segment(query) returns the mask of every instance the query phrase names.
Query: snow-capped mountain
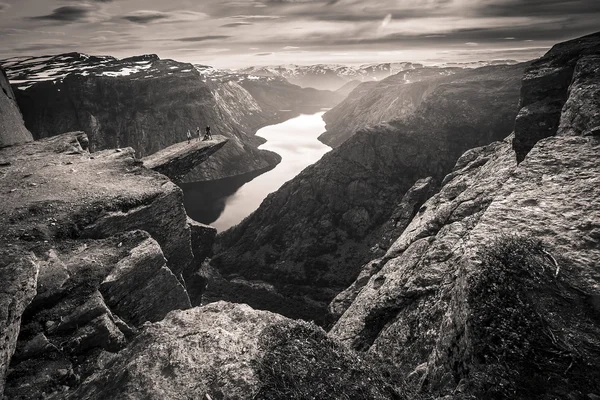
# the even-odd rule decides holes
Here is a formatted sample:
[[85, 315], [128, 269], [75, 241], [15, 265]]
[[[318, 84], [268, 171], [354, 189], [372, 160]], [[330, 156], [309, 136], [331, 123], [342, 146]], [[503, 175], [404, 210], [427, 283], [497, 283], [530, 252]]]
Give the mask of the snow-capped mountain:
[[236, 73], [249, 74], [255, 76], [280, 77], [287, 79], [291, 83], [304, 87], [312, 87], [320, 89], [337, 90], [350, 81], [357, 80], [362, 82], [380, 80], [404, 70], [414, 69], [423, 67], [424, 65], [407, 62], [400, 62], [398, 63], [386, 63], [366, 64], [358, 66], [351, 66], [335, 64], [320, 64], [305, 66], [291, 64], [289, 65], [272, 66], [250, 67], [237, 70]]

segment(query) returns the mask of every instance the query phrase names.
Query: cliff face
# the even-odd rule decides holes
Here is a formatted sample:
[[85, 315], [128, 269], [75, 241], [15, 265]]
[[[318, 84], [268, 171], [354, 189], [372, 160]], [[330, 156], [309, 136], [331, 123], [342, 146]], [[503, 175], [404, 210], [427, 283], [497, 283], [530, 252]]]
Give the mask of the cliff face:
[[[133, 149], [104, 150], [90, 154], [87, 150], [88, 140], [82, 132], [65, 134], [0, 150], [2, 205], [0, 219], [2, 223], [0, 261], [3, 279], [0, 295], [4, 310], [0, 316], [0, 333], [4, 339], [0, 349], [2, 381], [6, 372], [5, 394], [10, 398], [31, 398], [60, 391], [62, 387], [76, 385], [102, 364], [107, 352], [114, 352], [124, 347], [144, 322], [161, 320], [170, 310], [191, 308], [190, 298], [199, 299], [203, 287], [197, 286], [188, 292], [185, 282], [194, 282], [194, 274], [210, 250], [191, 246], [210, 246], [211, 231], [200, 235], [201, 228], [189, 223], [183, 206], [182, 191], [164, 176], [143, 167], [142, 162], [133, 158]], [[204, 146], [218, 148], [220, 144], [215, 141]], [[195, 232], [193, 242], [190, 228]]]
[[[441, 86], [423, 103], [413, 117], [363, 130], [265, 199], [260, 208], [239, 225], [219, 236], [217, 254], [212, 263], [226, 279], [217, 279], [209, 288], [208, 296], [246, 302], [255, 306], [277, 311], [289, 316], [316, 319], [324, 323], [326, 305], [334, 296], [352, 283], [359, 273], [361, 265], [375, 256], [383, 254], [393, 239], [410, 220], [431, 191], [465, 150], [503, 138], [511, 131], [517, 109], [519, 76], [523, 70], [521, 66], [490, 68], [485, 75], [481, 70], [473, 71], [472, 80], [465, 76], [458, 82]], [[413, 186], [414, 195], [403, 198]], [[427, 183], [417, 181], [430, 177]]]
[[[594, 97], [595, 89], [595, 78], [597, 74], [598, 48], [598, 33], [575, 40], [555, 45], [549, 52], [530, 66], [526, 72], [521, 91], [521, 100], [522, 106], [516, 121], [514, 147], [518, 160], [521, 161], [538, 140], [557, 134], [575, 134], [569, 130], [580, 130], [582, 124], [589, 124], [588, 129], [593, 129], [598, 124], [598, 117], [594, 113], [590, 103], [595, 104], [598, 99]], [[563, 110], [564, 105], [569, 110]], [[584, 134], [594, 134], [590, 131]]]
[[[342, 316], [329, 333], [354, 348], [380, 355], [394, 363], [419, 391], [439, 397], [449, 395], [455, 398], [592, 398], [600, 394], [600, 375], [596, 367], [600, 362], [598, 287], [597, 267], [600, 261], [599, 142], [596, 134], [599, 85], [597, 55], [600, 50], [600, 34], [557, 45], [529, 69], [524, 76], [521, 105], [513, 138], [466, 152], [444, 181], [442, 189], [422, 206], [418, 214], [373, 269], [368, 263], [363, 277], [331, 304]], [[549, 64], [553, 71], [564, 71], [576, 66], [565, 97], [551, 108], [561, 110], [558, 118], [548, 113], [538, 115], [532, 125], [530, 97], [534, 92], [540, 102], [555, 101], [558, 87], [539, 77], [547, 76]], [[538, 141], [540, 129], [547, 130], [554, 127], [547, 135], [558, 135]], [[531, 145], [528, 152], [523, 143]]]
[[17, 105], [14, 94], [7, 78], [6, 74], [2, 68], [0, 68], [0, 88], [2, 91], [0, 94], [0, 148], [15, 144], [28, 142], [33, 140], [31, 133], [24, 127], [23, 118]]

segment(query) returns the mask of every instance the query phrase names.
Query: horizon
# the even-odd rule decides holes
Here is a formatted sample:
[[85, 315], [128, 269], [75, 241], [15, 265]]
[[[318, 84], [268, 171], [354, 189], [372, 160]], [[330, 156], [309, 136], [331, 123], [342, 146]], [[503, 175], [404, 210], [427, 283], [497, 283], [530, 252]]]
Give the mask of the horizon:
[[600, 3], [594, 0], [551, 0], [547, 1], [507, 0], [370, 0], [205, 0], [200, 4], [186, 0], [173, 0], [166, 5], [156, 0], [0, 0], [0, 58], [49, 55], [76, 52], [93, 55], [106, 55], [122, 58], [143, 54], [156, 54], [161, 58], [206, 65], [221, 69], [237, 69], [251, 66], [336, 64], [353, 65], [393, 62], [417, 62], [429, 65], [498, 60], [528, 61], [540, 57], [555, 43], [592, 33], [598, 30], [596, 21], [600, 19]]

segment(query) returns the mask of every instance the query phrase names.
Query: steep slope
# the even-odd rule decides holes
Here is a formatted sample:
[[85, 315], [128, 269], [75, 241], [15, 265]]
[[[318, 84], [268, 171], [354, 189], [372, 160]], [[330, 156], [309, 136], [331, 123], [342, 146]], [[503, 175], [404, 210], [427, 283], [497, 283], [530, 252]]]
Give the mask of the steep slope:
[[[475, 75], [479, 72], [481, 81], [488, 78], [490, 69], [486, 67], [474, 70], [455, 68], [446, 68], [429, 67], [412, 70], [402, 71], [379, 82], [373, 83], [364, 83], [351, 92], [346, 99], [324, 114], [323, 118], [326, 123], [326, 131], [318, 139], [335, 148], [340, 145], [360, 129], [395, 119], [404, 118], [415, 112], [421, 103], [431, 95], [438, 86], [451, 83], [459, 83], [464, 76], [467, 81], [476, 81]], [[490, 67], [508, 79], [519, 79], [512, 73], [522, 67], [518, 66]]]
[[[514, 145], [518, 160], [521, 161], [538, 140], [554, 135], [562, 122], [568, 127], [561, 126], [561, 133], [572, 127], [576, 128], [579, 123], [576, 119], [587, 121], [591, 118], [593, 122], [597, 123], [599, 117], [593, 113], [588, 101], [597, 101], [597, 97], [587, 97], [594, 92], [594, 76], [598, 53], [597, 47], [598, 33], [575, 40], [555, 45], [546, 55], [534, 63], [526, 73], [521, 92], [522, 107], [516, 121], [516, 133]], [[570, 114], [563, 116], [562, 109], [569, 95]], [[570, 88], [576, 70], [578, 75], [578, 84], [577, 88]], [[585, 105], [582, 109], [573, 107], [573, 102]], [[592, 82], [585, 82], [586, 77]], [[586, 62], [583, 57], [589, 57]], [[595, 128], [593, 123], [590, 129]]]
[[31, 133], [24, 127], [23, 119], [15, 99], [15, 97], [4, 70], [0, 67], [0, 87], [2, 91], [0, 94], [0, 148], [15, 144], [28, 142], [33, 140]]
[[[461, 157], [439, 192], [424, 204], [419, 213], [378, 263], [378, 268], [366, 267], [370, 274], [338, 297], [332, 306], [342, 315], [330, 333], [350, 346], [389, 359], [411, 381], [415, 388], [434, 397], [539, 399], [556, 398], [595, 398], [600, 392], [600, 335], [600, 309], [597, 299], [600, 280], [597, 269], [600, 264], [600, 177], [600, 143], [597, 136], [600, 84], [600, 33], [558, 45], [527, 70], [523, 80], [522, 105], [515, 127], [514, 138], [471, 150]], [[547, 76], [549, 64], [552, 71], [574, 70], [561, 104], [554, 104], [552, 109], [562, 109], [558, 118], [551, 113], [537, 116], [535, 125], [518, 121], [529, 115], [532, 108], [526, 100], [534, 92], [539, 101], [556, 102], [559, 86], [539, 77]], [[537, 127], [545, 131], [546, 139], [541, 140]]]
[[348, 82], [338, 89], [336, 91], [337, 94], [339, 94], [344, 97], [344, 99], [349, 96], [351, 92], [363, 83], [358, 80], [353, 80]]
[[[325, 305], [357, 277], [362, 263], [387, 250], [391, 231], [401, 229], [402, 221], [408, 222], [427, 196], [415, 196], [416, 200], [400, 201], [416, 182], [414, 190], [427, 192], [450, 170], [459, 156], [467, 149], [503, 138], [511, 131], [517, 109], [519, 81], [524, 66], [514, 67], [494, 67], [473, 71], [455, 82], [439, 86], [410, 118], [363, 130], [265, 199], [258, 210], [237, 226], [219, 236], [217, 254], [212, 263], [227, 280], [215, 279], [208, 289], [207, 296], [247, 302], [251, 305], [277, 311], [289, 316], [315, 319], [322, 323], [326, 320]], [[427, 188], [417, 189], [419, 179], [433, 177]]]

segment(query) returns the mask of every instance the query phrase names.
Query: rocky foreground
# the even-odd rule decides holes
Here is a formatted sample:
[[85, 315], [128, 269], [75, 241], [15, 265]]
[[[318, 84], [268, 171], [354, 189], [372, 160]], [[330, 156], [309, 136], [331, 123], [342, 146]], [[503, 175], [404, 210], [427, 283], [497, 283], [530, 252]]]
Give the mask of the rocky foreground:
[[[6, 373], [12, 354], [15, 350], [4, 393], [11, 398], [34, 398], [76, 384], [93, 370], [105, 352], [114, 352], [125, 346], [144, 322], [161, 320], [171, 310], [188, 308], [199, 301], [202, 285], [193, 286], [194, 274], [212, 244], [216, 230], [189, 222], [183, 206], [181, 190], [166, 177], [143, 166], [143, 162], [135, 159], [132, 148], [106, 150], [89, 154], [87, 135], [75, 132], [0, 150], [1, 189], [3, 201], [0, 217], [2, 223], [0, 259], [3, 279], [0, 300], [3, 304], [0, 322], [3, 337], [1, 373]], [[194, 151], [205, 158], [224, 144], [224, 139], [203, 143]]]

